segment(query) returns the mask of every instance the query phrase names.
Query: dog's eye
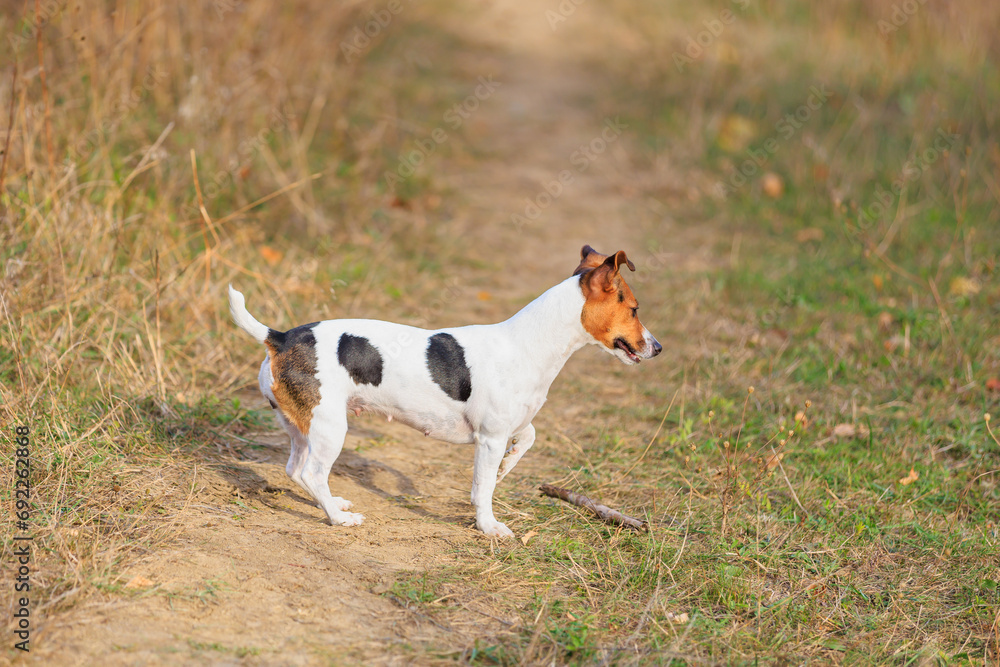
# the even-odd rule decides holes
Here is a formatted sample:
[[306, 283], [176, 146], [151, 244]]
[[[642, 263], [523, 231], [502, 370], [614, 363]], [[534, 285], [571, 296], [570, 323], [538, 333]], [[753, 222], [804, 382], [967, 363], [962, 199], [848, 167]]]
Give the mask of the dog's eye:
[[638, 307], [634, 307], [631, 309], [633, 318], [635, 318], [637, 317], [637, 313]]

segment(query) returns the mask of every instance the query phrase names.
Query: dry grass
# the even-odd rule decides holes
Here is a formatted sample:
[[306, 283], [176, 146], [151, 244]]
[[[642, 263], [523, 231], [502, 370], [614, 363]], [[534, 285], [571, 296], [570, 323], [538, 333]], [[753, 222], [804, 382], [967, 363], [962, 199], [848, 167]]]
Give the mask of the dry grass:
[[[390, 83], [406, 74], [380, 62], [380, 38], [348, 66], [336, 46], [357, 24], [366, 5], [301, 2], [296, 7], [221, 1], [212, 3], [123, 2], [70, 5], [46, 2], [22, 15], [20, 3], [8, 3], [0, 19], [4, 68], [0, 92], [4, 112], [0, 242], [0, 393], [4, 470], [13, 472], [13, 429], [20, 423], [31, 427], [33, 498], [38, 508], [30, 529], [39, 546], [33, 599], [44, 616], [79, 600], [80, 592], [115, 586], [122, 558], [151, 549], [170, 532], [171, 516], [187, 500], [175, 490], [189, 485], [190, 466], [174, 464], [203, 449], [213, 453], [247, 415], [224, 398], [254, 374], [247, 356], [219, 343], [219, 332], [229, 330], [221, 287], [232, 281], [245, 290], [269, 296], [275, 308], [260, 305], [261, 316], [277, 325], [296, 321], [295, 306], [303, 302], [326, 303], [328, 317], [352, 306], [329, 297], [328, 286], [352, 285], [351, 293], [377, 303], [387, 298], [377, 287], [390, 271], [398, 233], [391, 221], [372, 225], [366, 212], [385, 197], [374, 184], [385, 166], [381, 147], [399, 140], [390, 118], [407, 84], [370, 86], [371, 77]], [[337, 266], [323, 265], [308, 246], [339, 247]], [[2, 531], [12, 535], [14, 515], [3, 513]], [[11, 478], [6, 471], [3, 498], [10, 498]], [[304, 25], [316, 42], [300, 41]]]

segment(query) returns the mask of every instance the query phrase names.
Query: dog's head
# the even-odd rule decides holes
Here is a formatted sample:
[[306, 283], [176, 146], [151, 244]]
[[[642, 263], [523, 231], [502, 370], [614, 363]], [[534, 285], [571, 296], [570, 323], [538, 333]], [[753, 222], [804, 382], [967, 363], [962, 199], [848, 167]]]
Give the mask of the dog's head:
[[621, 267], [626, 266], [633, 272], [635, 267], [622, 250], [612, 255], [603, 255], [586, 244], [581, 251], [581, 261], [573, 275], [580, 275], [580, 284], [585, 300], [581, 315], [581, 321], [585, 330], [593, 337], [595, 343], [628, 365], [637, 364], [642, 360], [652, 358], [661, 352], [662, 346], [641, 323], [638, 316], [638, 303], [633, 293], [620, 272]]

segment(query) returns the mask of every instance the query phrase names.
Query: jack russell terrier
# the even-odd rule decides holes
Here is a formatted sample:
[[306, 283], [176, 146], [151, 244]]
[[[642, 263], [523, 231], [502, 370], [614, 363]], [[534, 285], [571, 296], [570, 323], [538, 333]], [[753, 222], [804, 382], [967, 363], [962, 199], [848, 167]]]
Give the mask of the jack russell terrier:
[[488, 536], [513, 537], [513, 532], [495, 518], [492, 503], [495, 485], [508, 474], [536, 440], [531, 422], [544, 403], [550, 386], [570, 356], [586, 344], [596, 344], [629, 366], [658, 355], [663, 347], [638, 320], [638, 302], [620, 272], [622, 265], [636, 271], [623, 250], [607, 257], [585, 245], [573, 276], [556, 285], [504, 322], [430, 331], [400, 324], [367, 319], [331, 320], [303, 325], [281, 333], [257, 321], [246, 309], [244, 296], [229, 286], [229, 309], [236, 324], [268, 349], [258, 376], [259, 386], [291, 440], [291, 452], [285, 472], [317, 501], [333, 525], [361, 525], [364, 516], [348, 511], [353, 503], [330, 493], [328, 480], [332, 465], [341, 453], [348, 427], [346, 413], [368, 411], [396, 419], [432, 437], [455, 444], [475, 443], [471, 500], [476, 510], [476, 526]]

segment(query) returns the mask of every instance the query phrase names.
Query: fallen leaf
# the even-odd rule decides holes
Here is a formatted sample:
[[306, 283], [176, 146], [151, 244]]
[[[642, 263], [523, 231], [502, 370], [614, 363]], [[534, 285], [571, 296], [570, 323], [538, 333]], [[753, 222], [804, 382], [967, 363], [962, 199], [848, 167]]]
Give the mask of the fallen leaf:
[[884, 278], [880, 275], [877, 274], [872, 277], [872, 281], [875, 288], [879, 291], [883, 290], [884, 284]]
[[882, 343], [884, 348], [888, 352], [892, 352], [899, 347], [905, 345], [906, 341], [905, 337], [899, 334], [898, 333]]
[[976, 280], [965, 277], [956, 277], [950, 282], [949, 291], [952, 295], [959, 296], [970, 296], [976, 294], [980, 291], [981, 287], [980, 283]]
[[719, 147], [730, 153], [740, 152], [747, 147], [756, 134], [756, 127], [754, 122], [748, 118], [735, 114], [731, 114], [722, 121], [717, 140]]
[[881, 311], [877, 317], [877, 323], [879, 331], [886, 334], [891, 328], [893, 323], [893, 317], [888, 311]]
[[527, 545], [529, 540], [534, 536], [538, 535], [538, 531], [532, 530], [522, 536], [521, 539], [523, 545]]
[[147, 588], [154, 585], [154, 582], [147, 578], [141, 575], [137, 575], [124, 585], [126, 589]]
[[675, 614], [672, 612], [666, 612], [666, 619], [671, 622], [679, 625], [686, 624], [690, 621], [689, 616], [685, 611], [679, 614]]
[[740, 64], [740, 54], [736, 47], [729, 43], [720, 41], [716, 46], [716, 55], [719, 61], [728, 64]]
[[1000, 378], [991, 378], [986, 381], [986, 389], [990, 391], [1000, 392]]
[[822, 596], [827, 590], [826, 586], [821, 580], [817, 580], [810, 583], [804, 590], [808, 590], [810, 597], [814, 597], [813, 598]]
[[856, 434], [856, 430], [853, 424], [841, 423], [843, 424], [837, 424], [833, 429], [832, 436], [840, 438], [845, 438], [852, 437]]
[[833, 428], [832, 435], [836, 438], [843, 438], [866, 437], [868, 434], [868, 430], [865, 426], [846, 423], [838, 424]]
[[919, 474], [911, 466], [911, 470], [907, 476], [898, 480], [901, 485], [908, 485], [919, 479]]
[[476, 294], [478, 299], [483, 301], [487, 301], [492, 299], [492, 294], [487, 291], [480, 291]]
[[773, 199], [780, 198], [784, 192], [784, 184], [783, 180], [779, 175], [772, 172], [767, 172], [762, 177], [762, 189], [765, 195]]
[[283, 257], [283, 253], [267, 245], [262, 245], [259, 251], [262, 257], [272, 266], [274, 266], [280, 262]]
[[795, 235], [795, 240], [799, 243], [803, 243], [811, 241], [821, 241], [824, 237], [824, 233], [822, 229], [813, 227], [798, 230]]

